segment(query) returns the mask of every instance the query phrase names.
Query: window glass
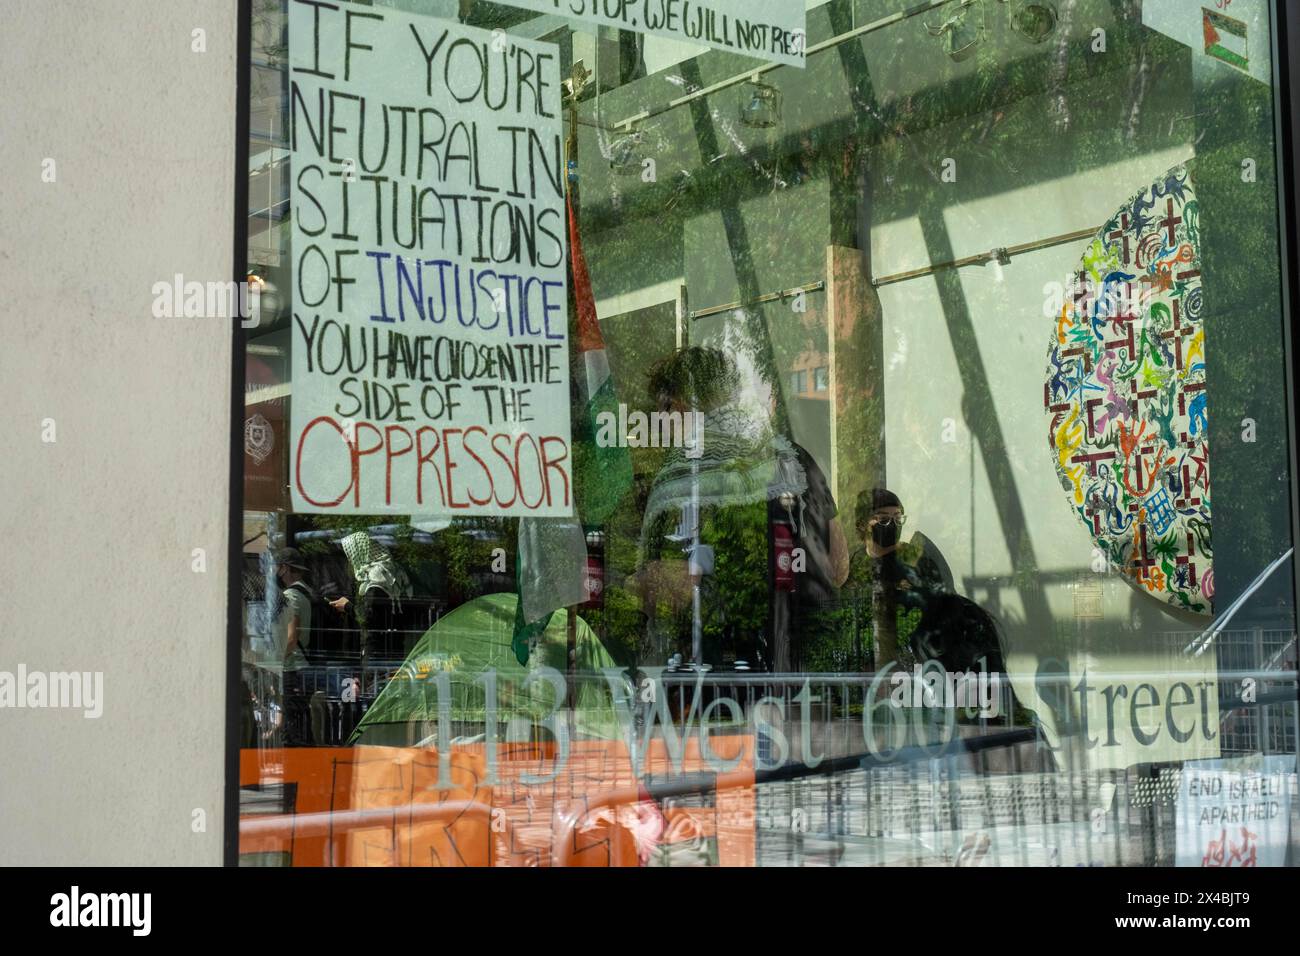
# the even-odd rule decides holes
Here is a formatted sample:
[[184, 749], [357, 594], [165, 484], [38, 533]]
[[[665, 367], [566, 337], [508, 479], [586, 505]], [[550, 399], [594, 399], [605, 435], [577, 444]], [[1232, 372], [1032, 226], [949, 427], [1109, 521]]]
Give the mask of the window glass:
[[[1279, 865], [1295, 861], [1297, 707], [1294, 546], [1270, 11], [1268, 3], [957, 0], [910, 5], [858, 0], [755, 7], [715, 0], [716, 19], [683, 22], [674, 36], [483, 0], [256, 1], [251, 51], [248, 269], [257, 307], [247, 329], [239, 855], [249, 865]], [[757, 22], [768, 42], [739, 53]]]

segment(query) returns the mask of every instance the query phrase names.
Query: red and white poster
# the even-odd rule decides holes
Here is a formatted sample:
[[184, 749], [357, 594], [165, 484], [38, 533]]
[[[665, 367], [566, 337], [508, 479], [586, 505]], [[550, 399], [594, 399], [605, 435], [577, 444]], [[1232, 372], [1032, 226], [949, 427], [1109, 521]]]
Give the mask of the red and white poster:
[[1219, 868], [1281, 866], [1285, 864], [1290, 832], [1291, 796], [1296, 784], [1296, 756], [1292, 754], [1187, 762], [1182, 769], [1178, 802], [1176, 866]]

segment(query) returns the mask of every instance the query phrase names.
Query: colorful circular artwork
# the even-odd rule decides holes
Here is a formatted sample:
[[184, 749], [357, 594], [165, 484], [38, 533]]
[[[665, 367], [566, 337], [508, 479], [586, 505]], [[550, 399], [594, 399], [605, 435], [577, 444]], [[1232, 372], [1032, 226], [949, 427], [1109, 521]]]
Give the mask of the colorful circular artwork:
[[1065, 292], [1052, 335], [1044, 397], [1049, 424], [1048, 438], [1055, 467], [1073, 508], [1096, 542], [1094, 569], [1101, 563], [1124, 575], [1136, 588], [1177, 608], [1205, 614], [1212, 612], [1213, 590], [1204, 331], [1200, 261], [1199, 208], [1188, 167], [1177, 166], [1126, 202], [1091, 242]]

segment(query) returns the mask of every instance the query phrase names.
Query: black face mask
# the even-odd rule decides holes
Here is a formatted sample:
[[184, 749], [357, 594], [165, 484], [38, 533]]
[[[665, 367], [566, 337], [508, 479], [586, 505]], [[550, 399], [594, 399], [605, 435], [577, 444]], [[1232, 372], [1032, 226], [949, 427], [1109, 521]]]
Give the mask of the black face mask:
[[874, 543], [881, 548], [888, 548], [893, 546], [898, 542], [899, 529], [897, 524], [893, 522], [887, 523], [877, 523], [871, 527], [871, 536]]

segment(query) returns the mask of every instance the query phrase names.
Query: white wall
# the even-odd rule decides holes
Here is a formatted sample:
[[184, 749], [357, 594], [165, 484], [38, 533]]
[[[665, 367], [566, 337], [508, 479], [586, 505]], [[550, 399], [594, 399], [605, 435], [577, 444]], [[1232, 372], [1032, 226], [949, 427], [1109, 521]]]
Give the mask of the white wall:
[[[963, 414], [963, 380], [936, 279], [923, 277], [883, 286], [888, 483], [904, 501], [912, 527], [932, 537], [947, 559], [960, 588], [964, 580], [998, 578], [994, 591], [971, 595], [983, 603], [993, 599], [1015, 638], [1043, 636], [1013, 633], [1027, 615], [1017, 589], [1004, 524], [1005, 502], [991, 485], [983, 457]], [[941, 216], [954, 259], [1102, 225], [1132, 193], [1193, 154], [1186, 127], [1167, 120], [1192, 112], [1175, 84], [1167, 83], [1149, 93], [1143, 108], [1158, 121], [1159, 134], [1134, 145], [1116, 144], [1100, 166], [1072, 168], [1092, 140], [1117, 138], [1112, 128], [1081, 128], [1081, 112], [1067, 132], [1053, 127], [1049, 95], [1035, 96], [1006, 107], [1002, 121], [1025, 130], [1015, 151], [965, 146], [979, 138], [967, 129], [987, 121], [982, 115], [914, 136], [907, 157], [953, 157], [957, 174]], [[1044, 314], [1045, 283], [1066, 281], [1090, 240], [1085, 239], [1014, 257], [1009, 265], [966, 266], [957, 271], [1001, 435], [1037, 571], [1090, 574], [1093, 542], [1060, 488], [1048, 447], [1042, 392], [1053, 320]], [[915, 210], [889, 208], [897, 191], [887, 179], [877, 184], [877, 224], [872, 234], [873, 274], [884, 276], [924, 266], [932, 260]], [[1070, 87], [1075, 101], [1112, 101], [1119, 116], [1128, 93], [1128, 74], [1119, 70]], [[1071, 587], [1062, 582], [1043, 587], [1051, 617], [1071, 630], [1078, 626]], [[1106, 619], [1128, 621], [1131, 591], [1122, 582], [1107, 580], [1101, 598]], [[921, 165], [904, 161], [883, 176], [928, 177]], [[1167, 627], [1185, 626], [1171, 617]]]
[[[219, 864], [223, 787], [230, 320], [151, 318], [152, 284], [180, 272], [188, 279], [225, 280], [231, 276], [237, 3], [214, 0], [7, 0], [0, 37], [0, 86], [4, 91], [4, 134], [0, 138], [0, 287], [5, 293], [0, 383], [6, 406], [0, 464], [0, 670], [103, 671], [105, 708], [99, 720], [68, 710], [0, 709], [0, 864]], [[191, 52], [193, 29], [206, 30], [206, 53]], [[206, 573], [191, 570], [194, 548], [206, 550]], [[192, 832], [193, 810], [206, 812], [206, 833]], [[43, 420], [54, 419], [56, 442], [42, 442]], [[42, 182], [44, 159], [54, 159], [56, 182]]]
[[[953, 282], [953, 271], [883, 285], [887, 482], [909, 512], [908, 534], [918, 530], [933, 540], [950, 565], [958, 588], [997, 617], [1017, 698], [1038, 713], [1051, 740], [1055, 724], [1032, 677], [1045, 658], [1069, 656], [1071, 673], [1162, 672], [1178, 648], [1205, 624], [1138, 595], [1118, 574], [1093, 571], [1093, 542], [1062, 490], [1049, 449], [1043, 390], [1054, 320], [1044, 313], [1048, 282], [1065, 283], [1090, 240], [1082, 239], [1013, 257], [1009, 265], [971, 265], [956, 270], [956, 293], [942, 298], [940, 282]], [[1129, 75], [1121, 69], [1069, 85], [1070, 102], [1112, 105], [1100, 110], [1074, 109], [1069, 125], [1055, 125], [1052, 98], [1045, 93], [1007, 105], [998, 112], [1012, 145], [982, 145], [983, 113], [913, 136], [891, 166], [878, 171], [871, 260], [876, 277], [1100, 226], [1133, 194], [1178, 163], [1194, 158], [1191, 89], [1175, 67], [1153, 83], [1142, 103], [1146, 124], [1131, 142], [1119, 122], [1129, 102]], [[1079, 755], [1092, 766], [1123, 767], [1139, 761], [1217, 756], [1217, 743], [1197, 751], [1140, 747], [1130, 741], [1118, 750]], [[946, 184], [934, 209], [909, 208], [906, 186], [940, 166], [943, 157], [955, 159], [956, 179]], [[1206, 658], [1178, 666], [1214, 679], [1214, 660]], [[997, 425], [967, 419], [968, 408], [989, 407]], [[923, 217], [945, 241], [950, 249], [927, 246]]]

